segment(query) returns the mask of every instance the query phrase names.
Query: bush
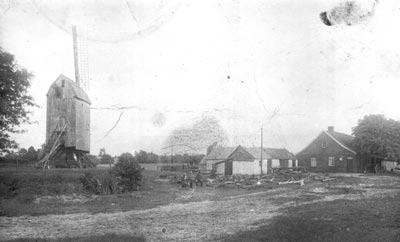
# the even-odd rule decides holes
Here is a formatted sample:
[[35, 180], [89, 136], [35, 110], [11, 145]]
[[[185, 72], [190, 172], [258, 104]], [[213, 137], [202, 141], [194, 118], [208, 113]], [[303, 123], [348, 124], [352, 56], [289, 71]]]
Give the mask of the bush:
[[112, 172], [117, 179], [118, 186], [119, 186], [122, 192], [127, 192], [132, 191], [139, 190], [142, 180], [141, 169], [139, 165], [135, 160], [131, 153], [122, 153], [118, 159], [118, 161], [113, 168]]
[[113, 174], [109, 172], [105, 174], [102, 174], [102, 176], [99, 176], [99, 174], [95, 175], [89, 172], [85, 172], [79, 179], [83, 186], [84, 190], [85, 190], [91, 193], [98, 194], [114, 194], [119, 192], [118, 186], [117, 185], [117, 181]]
[[84, 190], [95, 194], [99, 194], [99, 190], [100, 182], [92, 173], [86, 172], [79, 178], [79, 179], [83, 186]]

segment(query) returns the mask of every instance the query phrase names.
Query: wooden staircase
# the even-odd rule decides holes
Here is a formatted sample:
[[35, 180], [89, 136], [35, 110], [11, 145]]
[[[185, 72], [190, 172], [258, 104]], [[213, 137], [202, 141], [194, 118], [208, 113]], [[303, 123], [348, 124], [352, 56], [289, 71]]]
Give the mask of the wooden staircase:
[[35, 165], [36, 168], [49, 168], [49, 164], [50, 158], [54, 157], [60, 153], [62, 153], [61, 147], [62, 143], [62, 136], [65, 132], [67, 126], [66, 122], [61, 128], [59, 131], [57, 126], [54, 131], [53, 131], [49, 139], [46, 143], [45, 147], [43, 148], [43, 152], [41, 156], [43, 156]]

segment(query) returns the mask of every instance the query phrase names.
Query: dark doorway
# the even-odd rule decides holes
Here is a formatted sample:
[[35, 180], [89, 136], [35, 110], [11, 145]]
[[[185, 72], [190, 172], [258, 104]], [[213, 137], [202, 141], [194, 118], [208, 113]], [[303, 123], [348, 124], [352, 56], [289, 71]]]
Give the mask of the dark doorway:
[[349, 172], [354, 172], [354, 168], [353, 165], [354, 161], [352, 157], [347, 157], [347, 166], [346, 171]]
[[226, 161], [225, 162], [225, 175], [232, 175], [233, 173], [233, 167], [232, 160], [228, 160]]

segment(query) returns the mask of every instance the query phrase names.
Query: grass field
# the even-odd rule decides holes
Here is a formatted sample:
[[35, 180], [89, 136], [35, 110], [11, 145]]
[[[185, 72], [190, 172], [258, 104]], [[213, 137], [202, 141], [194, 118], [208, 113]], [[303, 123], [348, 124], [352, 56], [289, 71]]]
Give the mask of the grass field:
[[[183, 189], [158, 177], [162, 174], [171, 176], [179, 174], [153, 171], [144, 171], [144, 184], [140, 191], [125, 194], [99, 195], [95, 196], [86, 193], [77, 181], [83, 171], [77, 170], [49, 170], [51, 171], [3, 169], [0, 173], [0, 181], [8, 185], [2, 187], [0, 226], [0, 239], [18, 241], [254, 241], [400, 241], [400, 177], [387, 175], [381, 176], [365, 174], [339, 175], [336, 180], [327, 182], [309, 181], [302, 188], [295, 184], [287, 185], [268, 184], [252, 189], [199, 187], [192, 189]], [[90, 171], [100, 175], [108, 171], [103, 169]], [[16, 186], [10, 193], [10, 184]]]
[[[110, 171], [106, 169], [86, 169], [82, 170], [62, 169], [42, 170], [27, 168], [17, 170], [13, 168], [2, 168], [0, 172], [0, 216], [12, 216], [31, 215], [36, 216], [48, 214], [64, 214], [84, 212], [93, 213], [105, 212], [126, 211], [134, 209], [142, 209], [149, 208], [169, 203], [174, 200], [179, 187], [168, 184], [153, 182], [161, 174], [158, 172], [144, 171], [144, 181], [140, 191], [124, 194], [102, 195], [93, 195], [84, 190], [79, 178], [85, 172], [90, 172], [100, 177], [105, 175]], [[169, 174], [167, 171], [162, 173]]]

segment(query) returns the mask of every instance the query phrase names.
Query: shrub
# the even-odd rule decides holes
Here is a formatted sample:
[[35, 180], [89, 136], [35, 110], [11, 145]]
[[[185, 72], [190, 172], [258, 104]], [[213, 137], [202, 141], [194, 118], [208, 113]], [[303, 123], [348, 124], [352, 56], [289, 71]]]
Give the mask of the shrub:
[[139, 165], [135, 160], [131, 153], [124, 153], [119, 156], [118, 161], [114, 166], [112, 171], [116, 178], [122, 192], [127, 192], [132, 191], [139, 190], [142, 180], [141, 169]]
[[100, 181], [91, 173], [87, 172], [85, 172], [79, 179], [82, 184], [84, 189], [89, 192], [96, 194], [99, 194], [100, 192], [100, 188], [99, 190], [100, 185]]
[[116, 177], [110, 172], [108, 172], [105, 176], [101, 177], [100, 182], [100, 193], [103, 194], [112, 194], [119, 193], [120, 191], [119, 187], [118, 189], [117, 181]]
[[94, 175], [94, 174], [89, 172], [85, 172], [79, 179], [85, 191], [95, 194], [114, 194], [119, 192], [120, 190], [117, 185], [117, 180], [115, 176], [110, 172], [103, 174], [98, 174]]

